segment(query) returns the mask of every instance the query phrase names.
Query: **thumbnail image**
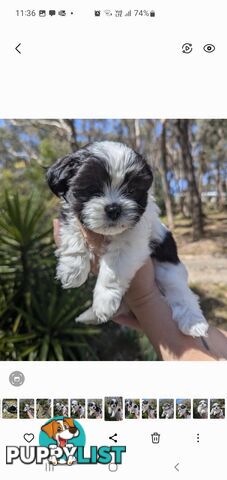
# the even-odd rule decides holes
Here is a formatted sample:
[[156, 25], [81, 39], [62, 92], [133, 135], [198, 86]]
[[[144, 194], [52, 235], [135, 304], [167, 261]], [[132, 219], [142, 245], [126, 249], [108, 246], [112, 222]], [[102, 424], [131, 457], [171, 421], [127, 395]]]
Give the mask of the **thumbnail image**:
[[123, 420], [123, 398], [121, 397], [105, 397], [105, 420], [110, 421], [118, 421]]
[[103, 417], [103, 400], [101, 399], [88, 399], [87, 402], [87, 418], [90, 419], [102, 419]]
[[18, 407], [18, 403], [16, 399], [3, 399], [2, 404], [2, 418], [7, 419], [16, 419], [17, 417]]
[[[225, 164], [227, 156], [227, 119], [124, 119], [66, 119], [58, 118], [57, 119], [0, 119], [0, 222], [1, 283], [4, 287], [4, 317], [1, 323], [0, 361], [70, 361], [153, 361], [188, 360], [189, 346], [193, 345], [193, 360], [214, 359], [206, 344], [206, 340], [198, 342], [196, 337], [205, 337], [210, 323], [221, 340], [222, 350], [227, 351], [226, 247], [227, 193]], [[128, 311], [120, 321], [112, 322], [127, 288], [131, 285], [133, 298], [140, 285], [141, 298], [145, 298], [147, 285], [146, 276], [147, 268], [154, 282], [150, 287], [160, 286], [152, 300], [159, 308], [147, 330], [142, 318], [138, 318], [141, 329], [134, 328], [136, 321]], [[101, 267], [91, 279], [90, 274], [95, 265], [90, 260], [90, 251], [100, 258], [101, 265], [104, 253], [112, 274], [106, 277]], [[160, 350], [158, 330], [162, 308], [166, 301], [173, 307], [165, 314], [162, 338], [166, 348]], [[17, 341], [9, 348], [12, 325], [17, 325]], [[218, 343], [215, 349], [217, 361], [224, 358]], [[189, 273], [189, 284], [185, 274], [184, 261]], [[168, 274], [162, 276], [163, 261]], [[66, 243], [72, 245], [69, 256]], [[60, 254], [55, 258], [56, 243]], [[152, 329], [153, 343], [148, 329]], [[22, 313], [18, 323], [18, 311]], [[113, 287], [112, 277], [117, 280]], [[107, 238], [110, 246], [106, 250]], [[118, 258], [122, 266], [119, 271]], [[145, 265], [144, 258], [150, 258]]]
[[193, 418], [196, 419], [207, 419], [208, 417], [208, 399], [194, 399], [193, 402]]
[[71, 399], [70, 402], [70, 415], [72, 418], [76, 418], [81, 419], [85, 418], [85, 399]]
[[157, 417], [157, 400], [155, 399], [142, 399], [142, 418], [145, 419], [156, 419]]
[[50, 399], [37, 399], [36, 402], [36, 418], [39, 419], [46, 419], [51, 418], [52, 414], [51, 409], [51, 405], [52, 403]]
[[210, 418], [213, 419], [224, 419], [225, 417], [225, 400], [223, 399], [211, 399], [210, 402]]
[[35, 411], [34, 404], [34, 399], [20, 399], [19, 402], [19, 418], [22, 419], [34, 419], [34, 409]]
[[54, 416], [67, 416], [69, 415], [68, 406], [68, 399], [55, 399], [54, 402], [54, 406], [53, 410]]
[[174, 400], [172, 399], [160, 399], [159, 402], [159, 418], [162, 419], [173, 419], [174, 417]]
[[190, 419], [191, 417], [191, 399], [177, 399], [176, 402], [176, 418], [179, 419]]
[[140, 417], [140, 400], [138, 399], [126, 399], [125, 402], [125, 419], [139, 419]]

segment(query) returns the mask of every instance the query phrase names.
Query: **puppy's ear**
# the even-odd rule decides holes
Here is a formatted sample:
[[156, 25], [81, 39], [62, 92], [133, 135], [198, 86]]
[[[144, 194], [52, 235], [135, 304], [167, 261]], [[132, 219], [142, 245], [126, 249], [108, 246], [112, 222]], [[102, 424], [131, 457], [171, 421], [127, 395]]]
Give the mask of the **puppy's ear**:
[[75, 427], [74, 420], [70, 417], [71, 418], [67, 417], [64, 417], [63, 420], [64, 424], [65, 423], [70, 427]]
[[64, 197], [68, 191], [70, 179], [76, 174], [80, 165], [79, 158], [75, 153], [64, 157], [57, 160], [52, 166], [48, 168], [46, 176], [48, 184], [50, 188], [56, 196], [60, 197]]
[[153, 175], [152, 170], [150, 166], [145, 160], [144, 163], [143, 167], [141, 171], [142, 176], [143, 176], [144, 187], [148, 190], [151, 186], [153, 182]]
[[53, 425], [54, 421], [52, 421], [47, 424], [41, 427], [41, 430], [45, 432], [48, 436], [48, 437], [53, 438], [54, 432], [54, 430]]

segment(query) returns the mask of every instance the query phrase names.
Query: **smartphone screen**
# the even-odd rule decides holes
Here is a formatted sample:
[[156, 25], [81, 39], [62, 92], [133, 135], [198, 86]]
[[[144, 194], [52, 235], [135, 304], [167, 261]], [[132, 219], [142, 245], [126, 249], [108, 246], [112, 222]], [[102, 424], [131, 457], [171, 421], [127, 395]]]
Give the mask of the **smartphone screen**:
[[56, 478], [106, 479], [116, 472], [115, 479], [138, 478], [142, 473], [157, 478], [223, 478], [225, 471], [227, 340], [227, 192], [226, 6], [225, 2], [165, 0], [76, 2], [11, 0], [2, 4], [0, 19], [0, 327], [0, 471], [6, 479], [20, 475], [25, 479], [38, 478], [49, 473]]

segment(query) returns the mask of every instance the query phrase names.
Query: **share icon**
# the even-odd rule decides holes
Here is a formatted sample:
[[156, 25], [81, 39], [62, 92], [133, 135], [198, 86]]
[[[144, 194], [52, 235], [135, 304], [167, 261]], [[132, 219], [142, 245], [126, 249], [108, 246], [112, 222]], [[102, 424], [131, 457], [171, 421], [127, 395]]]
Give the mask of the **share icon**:
[[117, 442], [116, 438], [113, 438], [117, 436], [117, 433], [115, 433], [115, 434], [109, 437], [109, 439], [115, 442], [116, 444]]

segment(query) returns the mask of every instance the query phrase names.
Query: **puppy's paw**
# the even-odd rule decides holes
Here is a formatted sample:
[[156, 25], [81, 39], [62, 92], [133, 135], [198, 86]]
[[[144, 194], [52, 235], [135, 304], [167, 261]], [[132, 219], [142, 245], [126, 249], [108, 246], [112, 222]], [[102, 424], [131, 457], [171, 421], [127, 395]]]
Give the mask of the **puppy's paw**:
[[82, 323], [86, 325], [97, 325], [99, 322], [94, 312], [92, 307], [91, 307], [81, 314], [75, 319], [76, 323]]
[[121, 300], [121, 294], [116, 290], [99, 286], [95, 291], [94, 294], [93, 308], [94, 312], [100, 323], [104, 323], [111, 319], [115, 315], [118, 310], [120, 306]]
[[208, 332], [209, 324], [208, 326], [207, 322], [199, 322], [198, 320], [198, 322], [190, 327], [189, 326], [188, 333], [185, 333], [192, 336], [193, 337], [206, 337]]
[[188, 308], [184, 305], [176, 305], [172, 307], [173, 318], [177, 323], [182, 333], [195, 337], [207, 336], [209, 326], [201, 311], [200, 310], [199, 305], [197, 310], [192, 310]]
[[78, 287], [84, 284], [88, 276], [90, 268], [90, 264], [89, 259], [85, 256], [65, 256], [60, 259], [57, 269], [56, 278], [61, 281], [63, 288], [65, 289]]

